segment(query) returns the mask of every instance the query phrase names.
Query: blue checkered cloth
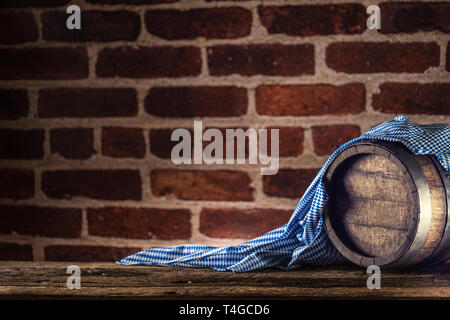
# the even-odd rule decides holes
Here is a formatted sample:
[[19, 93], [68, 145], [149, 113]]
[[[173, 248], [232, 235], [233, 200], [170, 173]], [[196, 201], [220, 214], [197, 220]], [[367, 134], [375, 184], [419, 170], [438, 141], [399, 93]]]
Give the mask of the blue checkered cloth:
[[322, 178], [327, 168], [340, 151], [352, 144], [361, 140], [379, 140], [395, 142], [400, 142], [415, 154], [434, 154], [447, 172], [450, 168], [450, 124], [428, 124], [424, 125], [414, 124], [406, 116], [398, 116], [393, 120], [382, 123], [361, 136], [344, 144], [330, 156], [301, 198], [288, 223], [272, 231], [237, 246], [219, 247], [191, 244], [161, 248], [155, 248], [144, 250], [124, 258], [116, 263], [123, 265], [134, 265], [138, 264], [179, 267], [207, 267], [222, 271], [229, 270], [235, 272], [242, 272], [270, 267], [278, 267], [286, 270], [298, 267], [304, 264], [322, 265], [342, 263], [347, 260], [336, 250], [328, 238], [323, 225], [322, 214], [327, 198]]

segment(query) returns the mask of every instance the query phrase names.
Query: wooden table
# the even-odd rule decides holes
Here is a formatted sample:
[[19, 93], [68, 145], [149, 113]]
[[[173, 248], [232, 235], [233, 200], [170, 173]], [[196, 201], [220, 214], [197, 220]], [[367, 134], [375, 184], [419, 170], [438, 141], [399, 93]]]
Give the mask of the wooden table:
[[[421, 299], [450, 299], [450, 264], [437, 266], [424, 272], [381, 271], [381, 289], [367, 289], [366, 282], [369, 275], [364, 268], [349, 266], [307, 267], [290, 271], [282, 271], [275, 269], [236, 274], [229, 272], [220, 272], [209, 269], [179, 268], [139, 266], [122, 266], [111, 263], [17, 262], [0, 262], [0, 298], [5, 299], [120, 299], [124, 298], [131, 299], [324, 299], [402, 299], [406, 298]], [[70, 274], [66, 274], [66, 268], [71, 265], [79, 265], [81, 272], [81, 289], [68, 290], [66, 282]]]

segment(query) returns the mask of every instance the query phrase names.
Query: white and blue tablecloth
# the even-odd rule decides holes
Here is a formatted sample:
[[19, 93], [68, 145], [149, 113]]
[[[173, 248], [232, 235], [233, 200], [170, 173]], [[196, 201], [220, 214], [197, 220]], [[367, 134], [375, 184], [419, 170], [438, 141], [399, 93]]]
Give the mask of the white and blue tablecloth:
[[383, 123], [337, 149], [328, 159], [301, 198], [288, 223], [274, 230], [239, 245], [218, 248], [199, 244], [193, 244], [147, 249], [124, 258], [116, 263], [123, 265], [134, 265], [138, 264], [179, 267], [207, 267], [222, 271], [229, 270], [235, 272], [241, 272], [270, 267], [278, 267], [284, 269], [296, 268], [304, 264], [326, 265], [345, 262], [345, 258], [333, 247], [325, 232], [322, 217], [322, 213], [327, 197], [322, 178], [327, 168], [340, 151], [352, 144], [361, 140], [378, 140], [396, 142], [400, 142], [415, 154], [430, 154], [435, 155], [445, 170], [450, 170], [450, 124], [414, 124], [406, 116], [399, 116], [394, 119]]

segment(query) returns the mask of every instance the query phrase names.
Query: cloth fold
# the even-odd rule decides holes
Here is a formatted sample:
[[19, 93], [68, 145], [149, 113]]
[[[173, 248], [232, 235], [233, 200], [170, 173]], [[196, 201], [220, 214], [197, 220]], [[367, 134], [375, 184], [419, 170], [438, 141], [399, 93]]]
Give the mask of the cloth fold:
[[285, 270], [295, 268], [305, 264], [321, 265], [342, 263], [347, 260], [336, 250], [327, 236], [323, 225], [322, 214], [327, 198], [326, 192], [322, 179], [323, 175], [330, 164], [341, 151], [350, 145], [362, 140], [381, 140], [401, 143], [415, 154], [434, 154], [446, 171], [450, 170], [450, 124], [413, 124], [407, 116], [399, 116], [394, 119], [383, 123], [338, 148], [327, 160], [309, 186], [299, 201], [288, 223], [256, 238], [235, 246], [221, 247], [213, 247], [205, 245], [190, 244], [160, 248], [153, 248], [144, 250], [124, 258], [116, 263], [123, 265], [134, 265], [138, 264], [180, 267], [206, 267], [221, 271], [243, 272], [270, 267], [278, 267]]

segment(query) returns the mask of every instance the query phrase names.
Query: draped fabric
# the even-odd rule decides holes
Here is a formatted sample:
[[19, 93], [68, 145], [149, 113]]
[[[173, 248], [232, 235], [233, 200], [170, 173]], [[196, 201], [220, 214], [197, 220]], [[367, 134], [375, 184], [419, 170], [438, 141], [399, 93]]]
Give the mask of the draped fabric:
[[239, 245], [220, 248], [197, 244], [190, 244], [160, 248], [151, 248], [126, 257], [116, 263], [123, 265], [135, 265], [139, 264], [180, 267], [207, 267], [222, 271], [242, 272], [270, 267], [277, 267], [288, 270], [305, 264], [321, 265], [342, 263], [346, 260], [333, 246], [325, 232], [322, 218], [322, 214], [327, 198], [326, 192], [322, 178], [328, 166], [341, 151], [350, 145], [362, 140], [377, 140], [399, 142], [415, 154], [426, 154], [435, 155], [445, 170], [450, 170], [450, 124], [414, 124], [405, 116], [399, 116], [394, 119], [383, 123], [341, 146], [330, 156], [299, 201], [288, 223], [274, 230]]

